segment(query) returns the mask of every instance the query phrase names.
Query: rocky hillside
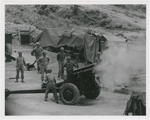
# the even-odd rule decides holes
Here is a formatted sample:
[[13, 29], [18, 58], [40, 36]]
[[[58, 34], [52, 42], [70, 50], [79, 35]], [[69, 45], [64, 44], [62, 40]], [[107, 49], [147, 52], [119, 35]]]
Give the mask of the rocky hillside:
[[[146, 23], [146, 6], [144, 5], [6, 5], [5, 12], [6, 29], [11, 29], [12, 25], [14, 27], [22, 25], [35, 27], [39, 30], [43, 30], [45, 28], [60, 27], [65, 26], [69, 27], [70, 25], [74, 25], [89, 28], [98, 28], [96, 29], [102, 28], [109, 31], [110, 32], [115, 32], [121, 36], [120, 31], [129, 31], [133, 32], [138, 31], [143, 31], [145, 35]], [[22, 27], [23, 29], [26, 27]]]

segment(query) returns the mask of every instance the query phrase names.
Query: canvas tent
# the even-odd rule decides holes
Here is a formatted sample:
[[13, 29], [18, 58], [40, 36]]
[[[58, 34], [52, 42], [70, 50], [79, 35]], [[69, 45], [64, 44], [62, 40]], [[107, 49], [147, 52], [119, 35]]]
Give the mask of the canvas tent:
[[70, 34], [70, 35], [63, 34], [61, 38], [60, 39], [60, 40], [57, 45], [59, 46], [57, 47], [66, 46], [64, 45], [71, 47], [77, 47], [77, 49], [81, 50], [83, 48], [83, 44], [84, 40], [83, 42], [84, 35], [85, 33], [84, 32], [80, 32], [76, 30], [75, 30], [71, 33]]
[[57, 44], [59, 41], [62, 35], [65, 31], [65, 29], [63, 28], [47, 28], [43, 30], [44, 31], [40, 33], [33, 41], [34, 42], [40, 42], [41, 46], [44, 47], [53, 46], [51, 47], [57, 48], [58, 47]]
[[112, 34], [107, 34], [93, 35], [86, 33], [86, 29], [84, 29], [80, 27], [74, 27], [72, 32], [68, 32], [70, 31], [64, 28], [47, 28], [37, 36], [34, 40], [34, 42], [40, 42], [41, 46], [44, 47], [48, 47], [50, 46], [56, 48], [63, 47], [61, 46], [76, 47], [80, 52], [80, 50], [84, 50], [84, 53], [81, 53], [86, 59], [87, 60], [93, 63], [94, 61], [95, 63], [95, 58], [98, 51], [103, 51], [101, 50], [105, 49], [105, 45], [106, 41], [123, 41], [124, 43], [125, 39], [124, 38], [118, 37]]

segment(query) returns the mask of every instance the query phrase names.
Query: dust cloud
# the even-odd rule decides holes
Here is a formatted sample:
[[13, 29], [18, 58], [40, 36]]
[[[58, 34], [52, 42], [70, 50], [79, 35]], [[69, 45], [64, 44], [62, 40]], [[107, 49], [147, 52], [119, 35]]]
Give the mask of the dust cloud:
[[115, 86], [130, 86], [130, 84], [132, 81], [134, 77], [141, 77], [138, 75], [142, 72], [145, 72], [146, 75], [146, 44], [141, 42], [135, 42], [131, 41], [133, 42], [109, 42], [108, 45], [108, 49], [102, 52], [104, 53], [101, 55], [102, 63], [95, 67], [95, 69], [97, 73], [98, 76], [100, 76], [100, 81], [103, 83], [104, 87], [111, 89], [109, 90], [114, 90], [115, 88]]

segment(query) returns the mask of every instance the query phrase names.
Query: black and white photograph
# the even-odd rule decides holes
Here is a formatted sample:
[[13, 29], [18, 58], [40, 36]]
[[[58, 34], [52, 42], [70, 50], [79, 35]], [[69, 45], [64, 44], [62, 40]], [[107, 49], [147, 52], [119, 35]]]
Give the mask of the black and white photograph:
[[98, 4], [94, 3], [88, 4], [68, 4], [60, 3], [56, 4], [39, 3], [25, 4], [18, 2], [20, 4], [4, 4], [4, 49], [5, 53], [4, 62], [4, 89], [4, 116], [72, 116], [147, 116], [147, 112], [146, 94], [148, 85], [146, 80], [147, 76], [146, 72], [147, 68], [146, 60], [147, 36], [146, 32], [147, 28], [147, 9], [148, 5], [146, 2], [134, 4], [118, 4], [114, 2], [114, 4]]

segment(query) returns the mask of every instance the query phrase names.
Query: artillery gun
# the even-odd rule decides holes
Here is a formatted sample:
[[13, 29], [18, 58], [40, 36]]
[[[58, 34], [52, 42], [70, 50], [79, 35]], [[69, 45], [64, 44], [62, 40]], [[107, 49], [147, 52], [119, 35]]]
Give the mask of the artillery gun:
[[[65, 82], [61, 82], [56, 84], [57, 90], [58, 93], [59, 91], [59, 96], [62, 102], [67, 105], [72, 105], [76, 104], [79, 100], [80, 96], [83, 95], [87, 98], [90, 99], [94, 99], [98, 97], [100, 93], [101, 89], [101, 86], [100, 86], [98, 81], [95, 79], [95, 75], [92, 73], [94, 65], [95, 64], [90, 64], [90, 65], [74, 70], [74, 74], [73, 79]], [[5, 98], [6, 98], [11, 94], [22, 94], [41, 93], [45, 93], [45, 89], [27, 90], [9, 91], [11, 90], [5, 89]], [[49, 93], [52, 93], [52, 91], [49, 91]]]

